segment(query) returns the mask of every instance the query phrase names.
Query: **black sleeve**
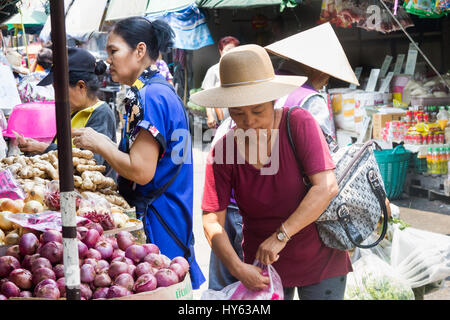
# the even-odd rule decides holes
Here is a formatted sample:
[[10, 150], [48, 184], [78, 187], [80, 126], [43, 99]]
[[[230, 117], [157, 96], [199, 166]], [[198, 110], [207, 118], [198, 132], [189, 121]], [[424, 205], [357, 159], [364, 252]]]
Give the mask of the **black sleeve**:
[[47, 153], [51, 151], [57, 150], [57, 144], [53, 143], [51, 143], [44, 152], [45, 153]]

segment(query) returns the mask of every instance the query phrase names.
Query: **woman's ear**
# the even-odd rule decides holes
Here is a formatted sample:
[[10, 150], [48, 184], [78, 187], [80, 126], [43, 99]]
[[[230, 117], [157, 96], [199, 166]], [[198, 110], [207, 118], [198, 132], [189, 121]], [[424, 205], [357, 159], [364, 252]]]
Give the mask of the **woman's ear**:
[[137, 56], [138, 60], [141, 60], [145, 58], [147, 54], [147, 47], [145, 43], [143, 42], [138, 43], [138, 44], [136, 48]]

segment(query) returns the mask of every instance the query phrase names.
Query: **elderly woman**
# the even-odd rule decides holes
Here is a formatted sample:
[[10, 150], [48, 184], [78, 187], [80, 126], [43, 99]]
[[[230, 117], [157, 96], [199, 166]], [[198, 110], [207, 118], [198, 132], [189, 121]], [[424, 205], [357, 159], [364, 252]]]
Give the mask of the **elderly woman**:
[[[231, 50], [220, 61], [221, 87], [195, 93], [191, 98], [198, 105], [228, 108], [237, 128], [229, 131], [213, 148], [207, 165], [202, 206], [204, 231], [212, 249], [232, 274], [252, 291], [268, 287], [269, 279], [261, 274], [261, 269], [253, 264], [255, 259], [266, 265], [272, 264], [281, 277], [285, 293], [285, 299], [292, 299], [297, 287], [300, 299], [343, 299], [347, 273], [352, 271], [350, 259], [347, 252], [326, 247], [320, 239], [315, 222], [339, 190], [333, 170], [335, 166], [329, 153], [327, 144], [318, 124], [309, 112], [303, 109], [294, 109], [291, 115], [291, 128], [299, 159], [313, 186], [307, 190], [287, 136], [286, 119], [288, 108], [274, 110], [274, 101], [301, 86], [307, 78], [295, 76], [275, 76], [271, 61], [266, 51], [258, 45], [244, 45]], [[243, 262], [236, 254], [224, 230], [225, 215], [232, 189], [243, 220]], [[246, 138], [241, 139], [243, 132]], [[268, 150], [267, 154], [261, 150]]]

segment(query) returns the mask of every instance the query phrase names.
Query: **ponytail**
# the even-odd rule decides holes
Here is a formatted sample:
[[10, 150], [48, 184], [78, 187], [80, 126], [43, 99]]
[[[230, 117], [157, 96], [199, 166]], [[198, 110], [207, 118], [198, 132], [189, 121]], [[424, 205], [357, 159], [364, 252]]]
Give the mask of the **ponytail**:
[[147, 52], [150, 58], [155, 61], [158, 59], [160, 52], [163, 53], [167, 52], [169, 48], [173, 46], [173, 39], [175, 35], [169, 24], [162, 20], [156, 20], [152, 22], [142, 17], [130, 17], [122, 20], [116, 23], [112, 31], [114, 33], [122, 37], [129, 46], [130, 48], [135, 49], [140, 42], [146, 43], [147, 48]]

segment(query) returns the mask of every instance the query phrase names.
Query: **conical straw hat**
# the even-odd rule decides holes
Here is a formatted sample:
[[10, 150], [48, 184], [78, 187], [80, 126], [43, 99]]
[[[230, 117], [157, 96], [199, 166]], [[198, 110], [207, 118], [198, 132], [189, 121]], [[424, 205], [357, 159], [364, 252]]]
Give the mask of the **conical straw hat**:
[[198, 105], [207, 107], [226, 108], [247, 106], [254, 105], [276, 100], [290, 93], [295, 90], [306, 82], [307, 78], [300, 76], [281, 76], [275, 75], [272, 63], [268, 53], [264, 48], [257, 45], [250, 44], [236, 47], [227, 52], [221, 59], [219, 63], [220, 83], [220, 87], [209, 89], [195, 93], [189, 98], [192, 102]]
[[360, 85], [340, 43], [331, 25], [328, 22], [291, 36], [265, 47], [267, 51], [286, 59], [290, 59], [320, 71], [338, 79], [354, 84]]

